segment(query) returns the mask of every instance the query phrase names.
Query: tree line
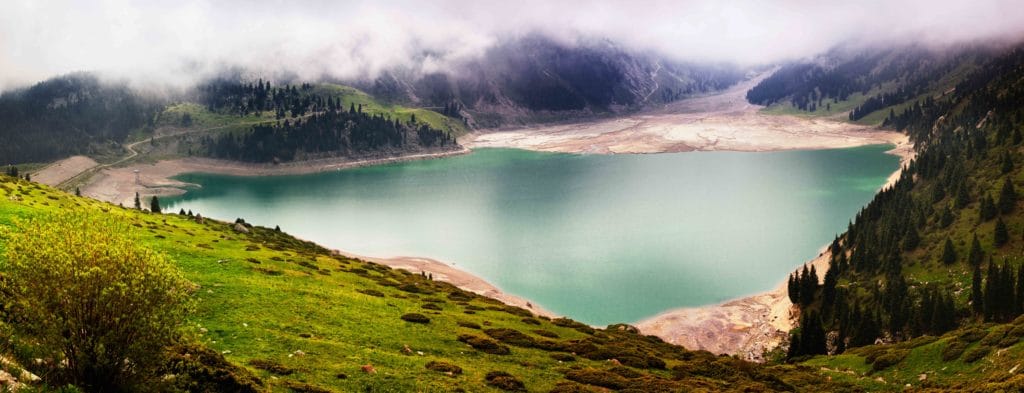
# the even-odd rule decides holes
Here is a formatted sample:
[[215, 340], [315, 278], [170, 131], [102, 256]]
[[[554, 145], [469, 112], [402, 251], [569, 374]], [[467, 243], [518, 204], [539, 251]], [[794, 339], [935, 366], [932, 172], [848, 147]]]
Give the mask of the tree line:
[[425, 148], [444, 148], [456, 146], [455, 139], [448, 133], [417, 121], [414, 114], [407, 122], [380, 114], [365, 113], [361, 104], [350, 103], [346, 110], [340, 98], [311, 94], [309, 85], [274, 88], [267, 81], [254, 84], [218, 84], [203, 90], [212, 95], [206, 104], [213, 109], [241, 115], [267, 110], [275, 111], [280, 119], [286, 112], [293, 117], [304, 116], [300, 118], [285, 119], [275, 124], [256, 125], [245, 131], [204, 137], [202, 141], [206, 155], [217, 158], [251, 162], [281, 162], [304, 158], [337, 155], [356, 156], [379, 152], [407, 151]]
[[[883, 190], [857, 214], [843, 235], [837, 237], [829, 247], [830, 259], [824, 282], [819, 285], [817, 272], [806, 268], [790, 276], [788, 287], [790, 299], [801, 308], [801, 326], [791, 333], [790, 357], [842, 351], [850, 347], [873, 344], [876, 340], [900, 341], [926, 334], [939, 335], [969, 321], [1007, 322], [1024, 313], [1024, 264], [1010, 257], [1009, 249], [1022, 242], [1018, 187], [1021, 138], [1017, 136], [1024, 127], [1024, 88], [1014, 83], [1024, 77], [1024, 51], [1015, 48], [986, 63], [957, 86], [954, 93], [913, 106], [888, 125], [909, 134], [915, 142], [918, 157], [909, 162], [894, 185]], [[950, 277], [925, 283], [904, 271], [911, 264], [918, 270], [951, 272]], [[970, 294], [959, 295], [957, 283], [970, 282]], [[998, 255], [1004, 257], [1002, 264], [993, 261]], [[820, 337], [829, 337], [823, 346]]]

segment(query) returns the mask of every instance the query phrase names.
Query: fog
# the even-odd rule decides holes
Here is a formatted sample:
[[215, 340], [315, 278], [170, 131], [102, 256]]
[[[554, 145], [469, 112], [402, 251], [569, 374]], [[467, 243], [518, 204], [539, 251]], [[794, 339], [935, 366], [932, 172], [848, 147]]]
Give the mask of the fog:
[[1015, 39], [1024, 32], [1024, 7], [1016, 0], [939, 1], [935, 0], [791, 1], [531, 1], [288, 1], [186, 0], [145, 3], [119, 0], [75, 1], [6, 0], [0, 7], [0, 91], [73, 71], [92, 71], [141, 83], [185, 84], [229, 67], [239, 67], [259, 76], [291, 75], [311, 80], [323, 77], [342, 79], [370, 78], [393, 66], [425, 72], [438, 71], [481, 55], [501, 41], [528, 34], [543, 34], [572, 46], [581, 39], [607, 39], [632, 51], [647, 51], [676, 60], [764, 64], [813, 55], [842, 42], [888, 43], [917, 42], [938, 45], [976, 40]]

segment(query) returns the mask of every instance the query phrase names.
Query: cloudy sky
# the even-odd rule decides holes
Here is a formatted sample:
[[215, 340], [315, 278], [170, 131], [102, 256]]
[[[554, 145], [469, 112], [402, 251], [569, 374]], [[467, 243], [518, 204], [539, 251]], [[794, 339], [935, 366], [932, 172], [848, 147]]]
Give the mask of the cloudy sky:
[[226, 66], [241, 66], [264, 73], [291, 71], [306, 79], [326, 75], [343, 78], [369, 77], [386, 67], [403, 66], [432, 70], [478, 56], [501, 39], [539, 32], [571, 44], [579, 37], [607, 38], [632, 49], [653, 51], [678, 60], [725, 61], [747, 64], [773, 62], [812, 55], [840, 42], [859, 40], [887, 42], [913, 40], [937, 44], [979, 39], [1024, 37], [1024, 7], [1019, 0], [868, 0], [850, 1], [810, 0], [542, 1], [439, 0], [435, 1], [261, 1], [211, 0], [142, 1], [110, 0], [82, 1], [6, 0], [0, 6], [0, 90], [31, 83], [58, 74], [83, 70], [140, 80], [184, 82]]

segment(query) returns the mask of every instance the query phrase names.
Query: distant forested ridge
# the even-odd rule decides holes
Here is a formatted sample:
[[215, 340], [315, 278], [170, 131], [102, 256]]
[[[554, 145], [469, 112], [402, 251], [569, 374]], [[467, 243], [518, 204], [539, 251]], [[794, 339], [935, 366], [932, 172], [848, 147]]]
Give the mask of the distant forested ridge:
[[340, 98], [314, 93], [312, 84], [272, 87], [270, 83], [261, 81], [254, 83], [215, 82], [201, 88], [201, 101], [211, 111], [245, 116], [253, 113], [272, 112], [279, 121], [275, 124], [258, 124], [243, 132], [229, 132], [203, 138], [206, 155], [217, 158], [251, 162], [280, 162], [298, 159], [331, 156], [364, 156], [376, 153], [397, 153], [430, 149], [451, 149], [457, 147], [454, 137], [449, 133], [417, 121], [415, 114], [405, 121], [379, 114], [364, 113], [363, 106], [352, 103], [345, 109]]
[[[1020, 205], [1024, 171], [1024, 135], [1024, 48], [1016, 47], [994, 54], [964, 74], [948, 93], [921, 97], [886, 118], [886, 125], [909, 134], [919, 152], [894, 185], [880, 192], [856, 217], [846, 233], [836, 238], [830, 248], [832, 257], [823, 284], [818, 285], [818, 272], [806, 269], [790, 277], [789, 297], [802, 308], [801, 327], [793, 333], [790, 357], [827, 353], [840, 353], [848, 348], [870, 345], [877, 340], [902, 341], [926, 335], [937, 336], [958, 327], [983, 322], [1007, 323], [1024, 313], [1024, 263], [1019, 252], [1024, 243], [1024, 209]], [[914, 77], [903, 81], [918, 84]]]
[[102, 82], [95, 76], [87, 73], [76, 73], [50, 79], [27, 88], [3, 93], [0, 97], [0, 154], [0, 164], [43, 162], [78, 154], [93, 154], [117, 147], [130, 133], [152, 126], [153, 118], [165, 104], [158, 99], [140, 94], [129, 87], [126, 83]]
[[973, 65], [990, 59], [996, 51], [984, 46], [971, 46], [939, 50], [916, 45], [897, 47], [875, 48], [837, 48], [814, 60], [787, 64], [746, 93], [748, 101], [759, 105], [788, 104], [799, 110], [813, 112], [824, 109], [848, 100], [855, 100], [848, 116], [849, 120], [859, 120], [878, 110], [896, 105], [932, 92], [945, 82], [955, 81], [956, 73], [966, 72]]

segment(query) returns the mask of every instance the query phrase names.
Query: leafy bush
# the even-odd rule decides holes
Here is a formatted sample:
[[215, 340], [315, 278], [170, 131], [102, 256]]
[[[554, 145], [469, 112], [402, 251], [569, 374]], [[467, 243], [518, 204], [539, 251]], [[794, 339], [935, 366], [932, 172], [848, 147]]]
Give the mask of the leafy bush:
[[873, 360], [872, 367], [873, 371], [880, 371], [890, 367], [899, 363], [908, 355], [908, 351], [904, 350], [892, 350], [878, 356]]
[[515, 346], [530, 348], [536, 346], [536, 340], [529, 336], [516, 330], [507, 328], [497, 328], [493, 329], [489, 329], [483, 330], [487, 335], [501, 342]]
[[489, 385], [505, 391], [526, 391], [524, 384], [513, 376], [503, 371], [493, 371], [486, 374], [485, 379], [486, 383]]
[[435, 371], [448, 374], [452, 376], [462, 374], [463, 371], [461, 367], [447, 362], [439, 361], [431, 361], [424, 366], [429, 370]]
[[584, 384], [598, 386], [616, 390], [622, 389], [626, 387], [628, 383], [627, 378], [617, 374], [608, 371], [590, 368], [583, 368], [585, 369], [571, 370], [567, 371], [565, 375], [567, 379]]
[[972, 363], [982, 358], [991, 352], [991, 347], [983, 346], [978, 346], [966, 352], [963, 357], [964, 362], [968, 363]]
[[275, 361], [271, 360], [258, 359], [254, 359], [250, 360], [249, 364], [255, 368], [267, 371], [273, 374], [282, 375], [290, 375], [296, 371]]
[[466, 343], [475, 349], [485, 353], [500, 355], [506, 355], [510, 353], [509, 347], [501, 345], [497, 342], [489, 339], [468, 334], [463, 334], [458, 337], [458, 341]]
[[478, 329], [476, 330], [482, 329], [480, 325], [474, 322], [468, 321], [459, 321], [457, 322], [458, 326], [473, 329]]
[[172, 385], [170, 390], [207, 393], [222, 392], [255, 393], [263, 391], [262, 381], [248, 370], [230, 363], [219, 353], [199, 344], [177, 344], [170, 350], [171, 356], [169, 360], [159, 372], [163, 375], [169, 374], [177, 376], [169, 381]]
[[967, 348], [968, 344], [962, 341], [958, 340], [951, 340], [943, 350], [942, 353], [942, 361], [951, 361], [959, 358]]
[[61, 212], [27, 221], [16, 222], [14, 230], [5, 233], [7, 248], [0, 267], [5, 277], [2, 288], [8, 295], [12, 327], [18, 337], [30, 339], [47, 361], [42, 366], [50, 384], [71, 383], [94, 390], [117, 390], [129, 388], [155, 376], [155, 369], [165, 362], [164, 348], [173, 342], [189, 309], [189, 290], [191, 286], [164, 256], [139, 245], [135, 240], [130, 226], [113, 217], [70, 212]]
[[967, 343], [973, 343], [980, 340], [985, 337], [989, 333], [979, 328], [974, 328], [965, 331], [960, 335], [960, 339]]
[[409, 322], [422, 324], [426, 324], [430, 322], [429, 318], [421, 314], [417, 313], [408, 313], [401, 316], [401, 319]]

